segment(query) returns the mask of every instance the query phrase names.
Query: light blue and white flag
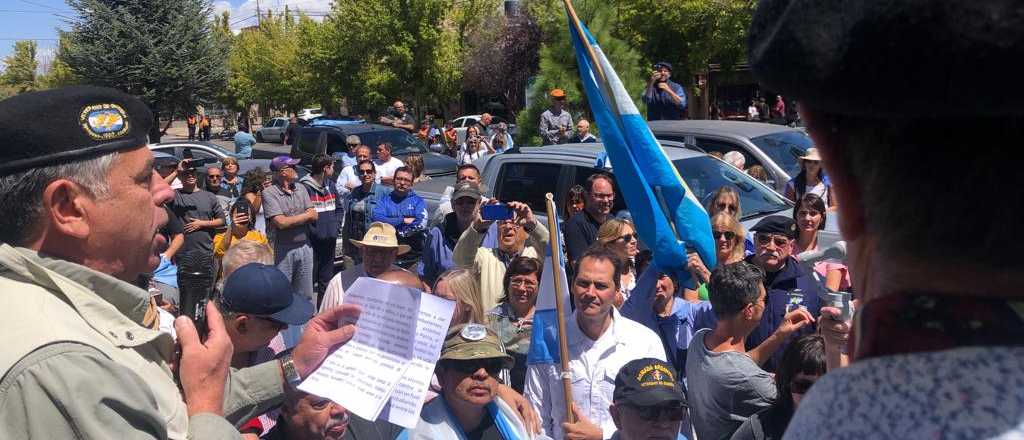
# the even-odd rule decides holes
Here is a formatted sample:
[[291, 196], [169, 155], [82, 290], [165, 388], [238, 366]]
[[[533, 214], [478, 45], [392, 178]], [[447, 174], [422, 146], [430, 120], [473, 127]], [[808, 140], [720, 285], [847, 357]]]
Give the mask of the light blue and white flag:
[[664, 271], [676, 271], [684, 282], [691, 278], [686, 268], [687, 247], [693, 247], [708, 268], [716, 266], [716, 254], [708, 215], [664, 152], [595, 39], [578, 19], [567, 1], [566, 6], [570, 35], [574, 46], [582, 83], [607, 153], [613, 167], [615, 177], [641, 240], [653, 251], [654, 263]]
[[[527, 358], [528, 364], [544, 364], [560, 362], [557, 318], [557, 301], [562, 301], [562, 309], [566, 316], [566, 325], [577, 325], [568, 318], [571, 314], [568, 284], [565, 268], [566, 259], [563, 250], [560, 227], [556, 219], [552, 235], [559, 239], [551, 241], [546, 252], [533, 320], [531, 343]], [[555, 272], [552, 268], [552, 262], [556, 260], [562, 295], [559, 295], [555, 285]]]

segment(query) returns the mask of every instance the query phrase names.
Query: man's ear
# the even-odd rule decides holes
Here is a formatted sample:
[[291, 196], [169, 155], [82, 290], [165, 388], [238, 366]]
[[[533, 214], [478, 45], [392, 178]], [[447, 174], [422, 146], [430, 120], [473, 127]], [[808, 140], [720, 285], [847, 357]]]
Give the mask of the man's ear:
[[831, 182], [833, 194], [837, 201], [839, 214], [838, 221], [843, 237], [847, 240], [855, 240], [861, 237], [866, 228], [863, 195], [856, 178], [851, 172], [848, 164], [840, 152], [842, 148], [853, 148], [842, 144], [837, 137], [831, 120], [827, 115], [803, 104], [800, 108], [800, 115], [805, 122], [809, 132], [822, 158], [822, 164]]
[[247, 331], [247, 327], [249, 319], [247, 315], [240, 314], [235, 316], [230, 320], [229, 325], [233, 324], [236, 330], [239, 334], [244, 335]]
[[752, 303], [746, 305], [741, 312], [745, 320], [751, 320], [752, 322], [754, 315], [754, 309], [755, 305]]
[[614, 403], [609, 406], [609, 412], [615, 425], [618, 431], [622, 429], [621, 416], [618, 407]]
[[80, 239], [88, 237], [91, 232], [87, 208], [95, 202], [87, 190], [76, 183], [66, 179], [58, 179], [45, 186], [42, 196], [43, 215], [52, 228], [64, 235]]

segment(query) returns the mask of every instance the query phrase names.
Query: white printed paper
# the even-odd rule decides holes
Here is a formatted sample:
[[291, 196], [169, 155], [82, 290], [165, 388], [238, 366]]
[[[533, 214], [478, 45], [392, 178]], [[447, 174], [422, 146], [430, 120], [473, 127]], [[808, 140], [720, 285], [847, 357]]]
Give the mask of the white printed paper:
[[423, 294], [421, 300], [415, 337], [414, 356], [408, 368], [396, 386], [391, 398], [381, 415], [391, 423], [407, 428], [415, 428], [433, 376], [435, 365], [438, 360], [454, 309], [454, 302], [428, 294]]
[[402, 286], [364, 277], [356, 280], [346, 292], [344, 303], [361, 305], [362, 310], [353, 339], [333, 353], [298, 388], [303, 391], [330, 399], [362, 418], [372, 421], [379, 417], [386, 404], [390, 402], [385, 418], [403, 427], [415, 427], [454, 309], [454, 302]]

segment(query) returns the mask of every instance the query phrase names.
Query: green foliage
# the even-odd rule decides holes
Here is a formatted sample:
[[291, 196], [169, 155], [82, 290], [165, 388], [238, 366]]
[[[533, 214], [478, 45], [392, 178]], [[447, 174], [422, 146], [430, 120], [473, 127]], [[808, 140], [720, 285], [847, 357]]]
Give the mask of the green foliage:
[[15, 41], [13, 53], [4, 59], [4, 64], [5, 68], [0, 77], [0, 84], [8, 88], [8, 93], [13, 90], [16, 94], [37, 89], [36, 72], [38, 65], [36, 58], [37, 46], [36, 41], [30, 40]]
[[690, 83], [693, 74], [704, 71], [709, 63], [720, 63], [728, 67], [746, 60], [747, 34], [756, 0], [621, 0], [616, 2], [615, 8], [619, 22], [615, 33], [643, 53], [647, 64], [663, 60], [672, 63], [675, 68], [673, 74], [676, 81], [685, 84]]
[[80, 82], [68, 64], [62, 60], [62, 54], [67, 51], [68, 44], [70, 44], [68, 36], [65, 32], [60, 32], [60, 36], [56, 55], [52, 61], [47, 72], [37, 79], [41, 89], [55, 88], [70, 85], [76, 84]]
[[[540, 50], [540, 70], [528, 93], [530, 97], [529, 106], [520, 113], [517, 119], [520, 139], [515, 143], [525, 145], [540, 145], [540, 138], [538, 128], [540, 116], [549, 106], [548, 92], [558, 87], [567, 93], [567, 109], [576, 121], [581, 117], [591, 119], [589, 105], [581, 83], [574, 49], [570, 39], [564, 8], [561, 12], [561, 26], [557, 26], [552, 22], [540, 25], [549, 29]], [[639, 107], [645, 83], [640, 54], [625, 42], [613, 36], [614, 22], [613, 10], [602, 0], [574, 2], [576, 12], [595, 38], [617, 73], [627, 90]], [[592, 124], [595, 133], [599, 128]], [[549, 32], [558, 32], [553, 37]], [[538, 2], [527, 5], [537, 6]]]
[[304, 15], [295, 18], [287, 10], [283, 14], [275, 16], [270, 13], [261, 19], [258, 27], [254, 29], [245, 29], [232, 39], [232, 45], [228, 58], [229, 74], [227, 87], [222, 97], [223, 102], [236, 109], [243, 109], [254, 103], [259, 103], [273, 108], [295, 113], [315, 100], [312, 91], [313, 70], [307, 66], [301, 46], [302, 34], [316, 27], [316, 23]]
[[[224, 87], [227, 74], [226, 63], [227, 46], [213, 31], [210, 0], [68, 0], [69, 5], [77, 12], [77, 18], [70, 20], [69, 43], [59, 59], [67, 64], [75, 75], [86, 83], [116, 88], [137, 96], [145, 101], [157, 118], [180, 115], [199, 104], [212, 100]], [[155, 125], [150, 137], [159, 140], [160, 134]]]
[[361, 0], [339, 0], [334, 2], [332, 14], [325, 22], [328, 37], [323, 43], [327, 45], [319, 55], [318, 66], [331, 65], [330, 78], [345, 95], [352, 106], [358, 109], [382, 108], [397, 98], [410, 99], [415, 106], [443, 107], [459, 96], [462, 74], [462, 64], [468, 32], [483, 22], [485, 18], [499, 11], [499, 0], [381, 0], [369, 2]]

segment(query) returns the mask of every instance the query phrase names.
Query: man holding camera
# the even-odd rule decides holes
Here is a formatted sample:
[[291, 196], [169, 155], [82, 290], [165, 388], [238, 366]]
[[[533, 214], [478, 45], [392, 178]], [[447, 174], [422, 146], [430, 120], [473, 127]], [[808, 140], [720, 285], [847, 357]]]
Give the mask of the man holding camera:
[[543, 112], [540, 119], [539, 129], [544, 145], [563, 144], [567, 142], [572, 129], [573, 123], [571, 115], [564, 108], [566, 100], [566, 95], [564, 90], [555, 88], [549, 94], [551, 101], [551, 107]]
[[0, 289], [0, 311], [6, 329], [0, 336], [0, 438], [237, 439], [235, 424], [280, 403], [286, 392], [307, 377], [334, 349], [350, 340], [356, 329], [350, 322], [359, 315], [358, 307], [342, 306], [313, 318], [296, 348], [282, 359], [235, 371], [229, 369], [232, 347], [218, 308], [208, 302], [205, 339], [201, 339], [193, 322], [181, 316], [174, 323], [177, 339], [155, 329], [150, 294], [130, 283], [157, 266], [165, 238], [156, 232], [168, 221], [163, 205], [175, 195], [153, 169], [153, 155], [145, 145], [154, 116], [139, 99], [108, 88], [77, 86], [19, 95], [0, 102], [0, 136], [11, 143], [0, 152]]
[[663, 61], [654, 64], [652, 73], [643, 96], [643, 100], [647, 107], [647, 121], [662, 120], [678, 120], [685, 119], [685, 114], [687, 103], [685, 91], [681, 85], [670, 80], [672, 69], [671, 64]]

